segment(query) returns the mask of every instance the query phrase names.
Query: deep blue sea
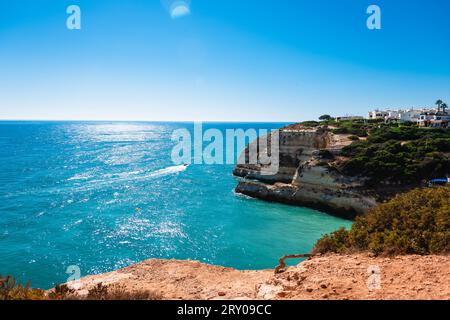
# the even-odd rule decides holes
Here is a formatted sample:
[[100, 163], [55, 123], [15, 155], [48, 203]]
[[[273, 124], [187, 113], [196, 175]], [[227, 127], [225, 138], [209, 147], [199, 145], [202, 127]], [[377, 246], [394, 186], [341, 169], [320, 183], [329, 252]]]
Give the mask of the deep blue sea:
[[[194, 259], [208, 263], [243, 269], [273, 268], [282, 255], [308, 252], [319, 237], [342, 226], [350, 226], [351, 222], [309, 209], [264, 202], [237, 195], [233, 191], [238, 181], [232, 176], [233, 165], [192, 165], [187, 168], [174, 165], [170, 158], [174, 144], [170, 138], [175, 129], [186, 128], [192, 131], [193, 123], [87, 122], [16, 122], [0, 122], [0, 274], [11, 274], [21, 281], [30, 280], [33, 287], [47, 288], [67, 280], [66, 268], [74, 264], [80, 267], [82, 276], [110, 271], [150, 258]], [[209, 123], [204, 127], [222, 130], [229, 128], [261, 128], [274, 129], [284, 125], [272, 123]]]

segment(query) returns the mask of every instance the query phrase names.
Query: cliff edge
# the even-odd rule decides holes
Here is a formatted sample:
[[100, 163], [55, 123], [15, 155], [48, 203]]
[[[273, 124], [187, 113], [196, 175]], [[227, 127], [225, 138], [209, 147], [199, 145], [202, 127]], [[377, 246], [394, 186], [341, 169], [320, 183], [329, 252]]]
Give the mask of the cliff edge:
[[100, 283], [106, 286], [121, 285], [130, 291], [137, 290], [149, 290], [162, 299], [192, 299], [196, 300], [205, 299], [292, 299], [301, 300], [318, 299], [322, 300], [373, 299], [450, 299], [450, 289], [447, 284], [450, 283], [450, 259], [448, 255], [381, 257], [374, 257], [368, 254], [340, 255], [330, 254], [316, 257], [289, 268], [285, 273], [275, 274], [273, 270], [251, 271], [242, 271], [204, 264], [193, 261], [163, 260], [151, 259], [119, 270], [104, 274], [89, 276], [67, 285], [76, 289], [79, 296], [87, 295], [88, 291]]

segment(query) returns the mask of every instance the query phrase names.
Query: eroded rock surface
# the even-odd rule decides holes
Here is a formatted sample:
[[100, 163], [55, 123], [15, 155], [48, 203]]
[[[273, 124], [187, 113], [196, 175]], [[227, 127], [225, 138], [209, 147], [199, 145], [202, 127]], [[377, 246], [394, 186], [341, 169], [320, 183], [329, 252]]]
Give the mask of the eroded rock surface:
[[[262, 167], [257, 165], [239, 164], [234, 169], [234, 175], [241, 178], [236, 188], [236, 192], [260, 199], [310, 207], [348, 218], [353, 218], [357, 215], [366, 213], [370, 209], [378, 204], [377, 195], [364, 187], [364, 178], [346, 176], [335, 170], [333, 164], [342, 161], [341, 153], [342, 148], [352, 143], [348, 135], [336, 135], [323, 128], [309, 128], [293, 125], [279, 130], [280, 147], [279, 172], [273, 175], [262, 175]], [[249, 146], [245, 152], [248, 153]]]
[[374, 257], [368, 254], [354, 254], [352, 255], [331, 255], [317, 256], [288, 269], [285, 273], [275, 274], [273, 270], [249, 271], [240, 271], [233, 269], [209, 265], [193, 261], [163, 260], [152, 259], [109, 273], [85, 277], [78, 282], [69, 285], [77, 289], [79, 294], [84, 295], [99, 282], [105, 285], [121, 284], [131, 291], [136, 290], [150, 290], [165, 299], [320, 299], [324, 300], [335, 299], [450, 299], [450, 256], [422, 256]]

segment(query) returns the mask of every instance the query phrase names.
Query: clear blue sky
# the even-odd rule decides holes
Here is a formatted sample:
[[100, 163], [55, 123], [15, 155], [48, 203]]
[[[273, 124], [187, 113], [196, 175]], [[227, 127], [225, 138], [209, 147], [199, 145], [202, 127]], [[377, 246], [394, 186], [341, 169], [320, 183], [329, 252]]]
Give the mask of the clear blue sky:
[[[0, 0], [0, 119], [175, 120], [264, 121], [295, 121], [315, 118], [321, 114], [364, 114], [373, 107], [425, 106], [433, 104], [436, 99], [450, 100], [450, 1], [446, 0], [313, 0], [190, 0], [188, 14], [174, 19], [169, 13], [170, 0]], [[366, 10], [369, 4], [378, 4], [382, 11], [382, 30], [372, 32], [366, 28]], [[69, 31], [66, 27], [66, 8], [71, 4], [80, 5], [82, 12], [82, 31]]]

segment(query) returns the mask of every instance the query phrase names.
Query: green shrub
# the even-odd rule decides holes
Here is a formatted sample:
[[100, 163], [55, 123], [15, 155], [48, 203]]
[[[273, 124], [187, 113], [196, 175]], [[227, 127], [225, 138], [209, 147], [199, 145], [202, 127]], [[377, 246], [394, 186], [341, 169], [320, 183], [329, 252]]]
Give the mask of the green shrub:
[[347, 249], [347, 244], [349, 240], [349, 232], [344, 228], [342, 228], [328, 235], [324, 235], [321, 239], [319, 239], [315, 245], [314, 252], [317, 253], [324, 253], [328, 252], [341, 253], [345, 252]]
[[330, 160], [334, 159], [334, 155], [328, 150], [326, 149], [322, 149], [320, 150], [319, 151], [319, 156], [323, 159]]
[[146, 290], [128, 290], [125, 286], [116, 284], [117, 285], [106, 286], [99, 282], [97, 285], [89, 290], [86, 299], [89, 300], [160, 300], [163, 298], [161, 296], [153, 292]]
[[98, 283], [97, 285], [92, 288], [88, 291], [87, 299], [90, 300], [108, 300], [106, 299], [108, 292], [108, 287], [102, 284], [103, 283]]
[[350, 145], [343, 148], [342, 154], [349, 158], [338, 167], [344, 173], [351, 176], [363, 176], [369, 178], [368, 185], [375, 185], [386, 182], [405, 183], [419, 185], [422, 181], [444, 176], [450, 172], [450, 159], [446, 153], [450, 152], [450, 131], [437, 130], [427, 130], [411, 127], [385, 127], [373, 130], [367, 140], [354, 142]]
[[306, 122], [301, 122], [300, 124], [305, 127], [316, 127], [320, 125], [320, 123], [316, 121], [304, 121]]
[[332, 132], [332, 133], [337, 134], [347, 134], [349, 133], [347, 129], [345, 128], [335, 128], [337, 129], [333, 129]]
[[348, 251], [369, 251], [376, 254], [385, 254], [389, 255], [398, 254], [445, 254], [450, 252], [450, 187], [416, 189], [407, 193], [400, 195], [388, 202], [380, 205], [372, 210], [366, 215], [358, 217], [350, 230], [341, 229], [318, 240], [314, 248], [313, 253], [325, 253], [329, 252], [340, 253]]
[[368, 132], [370, 128], [365, 122], [364, 124], [364, 120], [351, 120], [347, 121], [343, 121], [336, 123], [337, 128], [331, 131], [335, 134], [350, 134], [355, 135], [359, 137], [366, 137], [368, 136]]
[[43, 290], [30, 288], [29, 283], [24, 287], [19, 284], [17, 284], [15, 279], [9, 276], [3, 278], [0, 274], [0, 301], [3, 300], [161, 300], [162, 296], [151, 291], [145, 290], [128, 290], [125, 286], [116, 284], [116, 285], [105, 286], [101, 282], [89, 290], [87, 296], [80, 296], [74, 289], [70, 288], [65, 284], [57, 286], [47, 293]]
[[51, 300], [74, 300], [79, 298], [76, 294], [74, 289], [70, 288], [65, 284], [61, 285], [56, 285], [54, 289], [48, 294], [48, 298]]

